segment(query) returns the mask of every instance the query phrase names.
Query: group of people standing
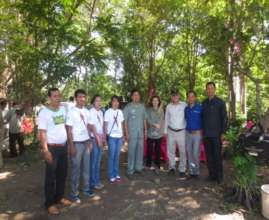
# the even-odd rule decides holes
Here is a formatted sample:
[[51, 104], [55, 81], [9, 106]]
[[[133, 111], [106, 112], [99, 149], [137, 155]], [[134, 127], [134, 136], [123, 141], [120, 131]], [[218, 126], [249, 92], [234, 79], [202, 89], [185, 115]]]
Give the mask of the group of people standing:
[[[220, 98], [216, 97], [215, 92], [216, 87], [214, 82], [209, 82], [206, 86], [208, 98], [200, 105], [196, 100], [196, 95], [195, 91], [189, 91], [187, 95], [188, 103], [181, 101], [178, 90], [171, 91], [171, 103], [163, 110], [160, 96], [152, 96], [148, 107], [141, 103], [139, 90], [131, 91], [131, 102], [126, 105], [122, 112], [120, 108], [120, 101], [118, 96], [112, 96], [110, 108], [103, 113], [101, 106], [101, 98], [98, 94], [92, 98], [92, 108], [88, 110], [85, 106], [87, 98], [85, 90], [80, 89], [76, 90], [74, 95], [76, 104], [67, 111], [61, 104], [61, 98], [60, 91], [56, 88], [49, 89], [48, 94], [49, 104], [41, 110], [38, 116], [38, 134], [46, 164], [45, 183], [45, 206], [50, 214], [59, 214], [60, 210], [56, 206], [57, 202], [67, 206], [73, 203], [80, 203], [79, 183], [82, 179], [82, 193], [88, 197], [94, 196], [94, 192], [103, 188], [100, 178], [100, 166], [102, 157], [103, 147], [108, 145], [108, 179], [111, 184], [121, 181], [119, 160], [121, 148], [124, 141], [128, 142], [128, 155], [127, 178], [132, 179], [135, 173], [140, 174], [144, 173], [144, 140], [147, 139], [147, 150], [146, 167], [158, 174], [161, 166], [161, 141], [164, 136], [168, 139], [167, 151], [169, 160], [169, 175], [174, 175], [176, 171], [175, 153], [177, 145], [179, 149], [179, 178], [186, 178], [187, 168], [189, 177], [194, 178], [199, 177], [199, 157], [201, 140], [204, 138], [209, 172], [209, 180], [221, 183], [223, 176], [221, 152], [221, 141], [227, 125], [227, 116], [225, 104]], [[64, 191], [67, 174], [68, 154], [71, 161], [71, 185], [70, 200], [64, 198]]]

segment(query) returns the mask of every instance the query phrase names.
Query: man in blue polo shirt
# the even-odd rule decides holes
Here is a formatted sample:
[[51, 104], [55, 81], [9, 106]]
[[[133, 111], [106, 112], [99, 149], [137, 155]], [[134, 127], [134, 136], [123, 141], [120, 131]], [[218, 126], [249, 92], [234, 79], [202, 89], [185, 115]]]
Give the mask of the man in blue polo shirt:
[[201, 105], [197, 102], [196, 101], [196, 92], [190, 90], [187, 94], [188, 101], [188, 105], [185, 109], [186, 129], [186, 142], [188, 161], [189, 170], [189, 174], [191, 178], [197, 178], [199, 175], [199, 157], [200, 153], [201, 131], [201, 117], [202, 109]]

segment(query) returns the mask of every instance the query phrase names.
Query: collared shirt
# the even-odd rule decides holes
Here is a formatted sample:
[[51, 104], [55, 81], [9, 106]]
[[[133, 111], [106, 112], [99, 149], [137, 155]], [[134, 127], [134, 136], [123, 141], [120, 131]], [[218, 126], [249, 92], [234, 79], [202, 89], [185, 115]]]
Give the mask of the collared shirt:
[[202, 125], [201, 124], [202, 120], [201, 122], [202, 107], [199, 103], [195, 103], [192, 107], [189, 105], [185, 108], [185, 112], [186, 126], [186, 130], [189, 131], [194, 131], [201, 130]]
[[14, 109], [9, 110], [5, 116], [5, 120], [9, 122], [9, 132], [13, 134], [21, 133], [22, 131], [22, 125], [23, 119], [23, 115], [20, 115], [16, 113], [16, 109], [12, 108]]
[[185, 109], [187, 105], [185, 102], [179, 102], [178, 104], [174, 104], [172, 103], [168, 104], [166, 108], [165, 119], [164, 133], [167, 134], [168, 127], [170, 127], [177, 130], [180, 129], [185, 129], [186, 127], [185, 113]]
[[227, 127], [227, 113], [226, 106], [223, 100], [217, 97], [215, 97], [211, 99], [212, 100], [206, 99], [202, 104], [202, 126], [205, 138], [206, 137], [218, 137], [226, 131]]
[[136, 104], [132, 103], [128, 103], [130, 104], [127, 104], [123, 111], [124, 115], [125, 122], [127, 122], [128, 128], [128, 134], [130, 138], [143, 138], [144, 136], [144, 121], [146, 118], [146, 113], [144, 105], [140, 103]]

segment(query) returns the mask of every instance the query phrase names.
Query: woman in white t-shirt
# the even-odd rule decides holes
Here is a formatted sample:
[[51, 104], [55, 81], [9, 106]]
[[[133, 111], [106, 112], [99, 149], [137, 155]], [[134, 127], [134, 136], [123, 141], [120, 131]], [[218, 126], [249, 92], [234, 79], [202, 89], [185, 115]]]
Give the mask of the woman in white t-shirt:
[[104, 118], [105, 124], [105, 131], [108, 137], [108, 150], [109, 154], [108, 163], [108, 176], [111, 183], [113, 183], [117, 181], [120, 181], [119, 166], [119, 160], [120, 152], [123, 140], [123, 123], [124, 119], [122, 111], [119, 108], [120, 101], [118, 96], [113, 96], [111, 99], [111, 108], [108, 109], [105, 113], [105, 120]]
[[101, 109], [101, 98], [98, 94], [93, 97], [91, 104], [92, 103], [93, 107], [89, 111], [89, 122], [91, 130], [91, 135], [93, 144], [93, 148], [91, 153], [90, 166], [90, 185], [91, 189], [96, 189], [98, 190], [103, 188], [104, 186], [105, 185], [101, 184], [100, 177], [100, 169], [102, 154], [103, 149], [105, 141], [104, 128], [104, 120], [103, 113]]

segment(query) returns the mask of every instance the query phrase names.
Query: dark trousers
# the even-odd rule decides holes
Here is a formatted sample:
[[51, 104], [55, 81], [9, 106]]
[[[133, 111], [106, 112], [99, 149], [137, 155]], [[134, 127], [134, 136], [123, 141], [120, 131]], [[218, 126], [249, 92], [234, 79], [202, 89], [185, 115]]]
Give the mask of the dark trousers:
[[64, 195], [65, 185], [67, 174], [68, 163], [67, 154], [67, 147], [49, 147], [49, 151], [51, 152], [53, 158], [53, 162], [51, 163], [45, 162], [46, 164], [45, 177], [45, 207], [47, 208], [52, 205], [59, 202], [63, 197]]
[[21, 154], [23, 153], [25, 149], [24, 144], [24, 138], [23, 133], [9, 133], [9, 143], [10, 155], [13, 156], [17, 156], [17, 151], [16, 146], [17, 142], [19, 146], [19, 153]]
[[207, 162], [209, 174], [210, 179], [220, 181], [224, 180], [223, 179], [223, 170], [222, 151], [222, 146], [221, 142], [220, 137], [205, 137], [204, 140], [206, 154], [207, 158]]
[[[151, 166], [152, 162], [152, 160], [153, 152], [155, 152], [155, 163], [158, 168], [160, 168], [160, 160], [161, 148], [160, 150], [161, 144], [161, 138], [157, 139], [153, 139], [149, 138], [147, 140], [147, 159], [146, 164], [149, 168]], [[153, 150], [155, 146], [155, 151], [154, 151]]]

